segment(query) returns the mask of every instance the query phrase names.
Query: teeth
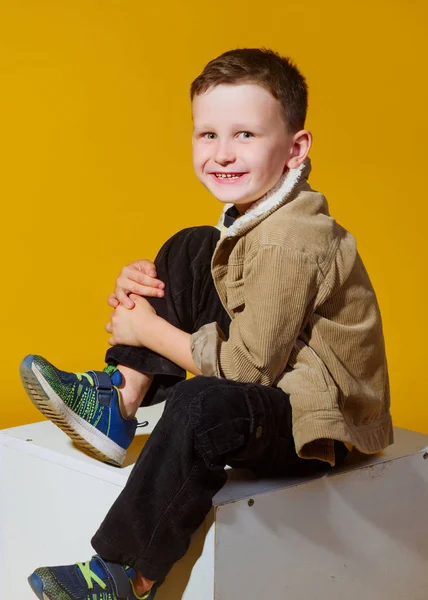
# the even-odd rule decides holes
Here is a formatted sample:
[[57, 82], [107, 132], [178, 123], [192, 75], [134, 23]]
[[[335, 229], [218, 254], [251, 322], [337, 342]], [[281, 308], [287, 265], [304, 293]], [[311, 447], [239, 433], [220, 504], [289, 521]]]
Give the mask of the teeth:
[[215, 174], [217, 178], [223, 178], [223, 179], [227, 178], [232, 179], [236, 179], [240, 177], [240, 175], [232, 174], [217, 173]]

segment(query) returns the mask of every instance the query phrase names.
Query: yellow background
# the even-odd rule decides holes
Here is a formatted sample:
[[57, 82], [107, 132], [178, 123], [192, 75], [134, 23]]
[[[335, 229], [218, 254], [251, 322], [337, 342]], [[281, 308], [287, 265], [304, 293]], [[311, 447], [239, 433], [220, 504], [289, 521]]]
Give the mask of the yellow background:
[[230, 48], [267, 46], [294, 58], [311, 85], [308, 126], [314, 134], [312, 186], [326, 193], [333, 216], [355, 235], [381, 304], [389, 362], [395, 425], [428, 432], [426, 289], [427, 265], [427, 197], [426, 188], [427, 92], [426, 73], [427, 3], [421, 0], [384, 0], [347, 3], [338, 0], [294, 2], [239, 0], [230, 3], [176, 2], [147, 2], [143, 0], [3, 0], [0, 4], [1, 331], [1, 377], [0, 428], [42, 419], [21, 388], [18, 373], [19, 362], [26, 353], [42, 354], [67, 371], [102, 367], [107, 338], [104, 329], [110, 310], [105, 301], [122, 266], [136, 258], [153, 258], [160, 244], [181, 227], [216, 223], [222, 206], [203, 189], [192, 172], [189, 85], [210, 59]]

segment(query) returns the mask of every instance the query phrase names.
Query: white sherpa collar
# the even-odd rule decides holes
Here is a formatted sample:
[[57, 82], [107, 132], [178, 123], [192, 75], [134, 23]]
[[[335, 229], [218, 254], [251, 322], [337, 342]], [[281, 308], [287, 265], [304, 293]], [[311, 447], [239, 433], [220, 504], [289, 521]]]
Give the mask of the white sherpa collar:
[[[247, 225], [261, 216], [272, 212], [280, 206], [286, 203], [302, 177], [304, 171], [310, 172], [310, 160], [308, 157], [304, 163], [297, 168], [290, 170], [280, 178], [276, 185], [257, 201], [240, 217], [228, 228], [223, 237], [232, 237], [238, 235]], [[217, 226], [220, 230], [222, 228], [225, 212], [234, 204], [225, 204], [220, 220]]]

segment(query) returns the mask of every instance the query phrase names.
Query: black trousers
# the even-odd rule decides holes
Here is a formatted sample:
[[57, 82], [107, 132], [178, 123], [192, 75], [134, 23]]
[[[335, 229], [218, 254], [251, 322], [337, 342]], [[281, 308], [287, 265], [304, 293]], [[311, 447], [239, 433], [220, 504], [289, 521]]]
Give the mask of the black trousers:
[[[123, 364], [141, 372], [154, 375], [154, 380], [144, 404], [166, 401], [164, 413], [150, 436], [133, 469], [127, 483], [92, 540], [93, 547], [104, 559], [133, 566], [147, 578], [154, 580], [163, 579], [176, 561], [186, 553], [192, 535], [201, 524], [210, 510], [213, 497], [227, 481], [226, 466], [250, 468], [257, 476], [276, 476], [329, 468], [326, 463], [315, 460], [302, 460], [296, 454], [292, 434], [291, 407], [288, 395], [278, 388], [211, 377], [200, 376], [187, 380], [185, 371], [165, 358], [144, 348], [117, 346], [107, 352], [107, 362]], [[220, 302], [212, 280], [210, 268], [211, 258], [219, 236], [218, 230], [211, 227], [198, 227], [181, 231], [165, 243], [155, 261], [158, 277], [166, 283], [164, 299], [149, 299], [159, 315], [186, 332], [192, 333], [207, 323], [216, 321], [227, 336], [230, 319]], [[347, 451], [342, 444], [337, 444], [338, 463]]]

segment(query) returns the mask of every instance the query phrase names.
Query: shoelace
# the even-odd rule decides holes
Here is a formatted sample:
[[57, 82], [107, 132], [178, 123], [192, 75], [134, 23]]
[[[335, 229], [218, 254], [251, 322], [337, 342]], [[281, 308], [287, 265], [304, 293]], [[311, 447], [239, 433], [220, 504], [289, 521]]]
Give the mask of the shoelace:
[[77, 373], [76, 371], [75, 375], [76, 375], [79, 382], [82, 381], [83, 377], [85, 377], [93, 388], [95, 385], [93, 378], [87, 373]]
[[91, 570], [90, 565], [90, 561], [83, 563], [75, 563], [80, 570], [84, 578], [89, 590], [93, 590], [93, 581], [99, 585], [104, 591], [107, 587], [106, 583], [102, 580]]
[[[106, 583], [101, 579], [91, 570], [90, 565], [90, 561], [83, 563], [76, 563], [84, 578], [89, 590], [94, 590], [93, 581], [99, 585], [104, 591], [107, 587]], [[141, 600], [146, 600], [150, 596], [151, 590], [148, 590], [143, 596], [139, 596], [136, 591], [134, 586], [134, 582], [130, 578], [130, 582], [134, 596]]]

